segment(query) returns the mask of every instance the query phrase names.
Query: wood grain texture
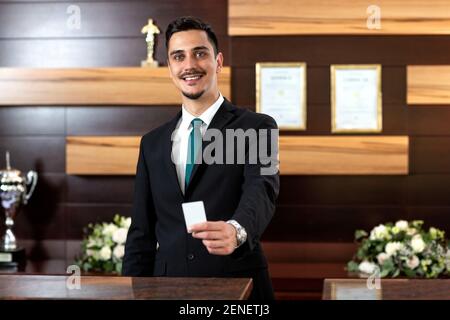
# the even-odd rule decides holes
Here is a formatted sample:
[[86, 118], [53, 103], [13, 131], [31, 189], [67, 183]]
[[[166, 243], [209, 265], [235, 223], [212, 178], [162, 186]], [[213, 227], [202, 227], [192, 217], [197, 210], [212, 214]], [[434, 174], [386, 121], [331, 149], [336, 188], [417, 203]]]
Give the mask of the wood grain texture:
[[100, 175], [135, 175], [139, 149], [140, 137], [78, 137], [70, 136], [66, 138], [66, 173], [70, 174], [87, 175], [91, 174]]
[[244, 300], [249, 297], [253, 286], [251, 279], [245, 278], [182, 278], [160, 277], [138, 277], [100, 276], [85, 276], [80, 280], [82, 284], [80, 290], [67, 290], [66, 284], [68, 276], [61, 275], [57, 276], [43, 275], [0, 275], [0, 299], [12, 299], [16, 300], [37, 299], [59, 300], [63, 299], [104, 300], [136, 300], [168, 299], [219, 300]]
[[450, 65], [442, 66], [407, 66], [407, 103], [412, 105], [423, 104], [450, 104]]
[[[125, 37], [115, 38], [30, 38], [24, 39], [20, 38], [4, 39], [0, 39], [0, 65], [4, 67], [51, 68], [84, 68], [111, 67], [115, 66], [119, 67], [136, 67], [140, 66], [140, 61], [146, 57], [146, 43], [142, 37]], [[229, 65], [230, 58], [229, 41], [228, 36], [222, 36], [218, 35], [218, 40], [220, 44], [220, 49], [224, 54], [225, 58], [224, 65]], [[155, 59], [165, 65], [167, 54], [166, 46], [160, 45], [156, 48], [155, 55]]]
[[362, 34], [366, 35], [389, 34], [450, 34], [450, 13], [447, 0], [434, 0], [430, 1], [422, 0], [409, 1], [405, 0], [380, 0], [375, 3], [381, 10], [381, 29], [368, 29], [367, 20], [373, 13], [368, 8], [371, 3], [364, 0], [329, 0], [325, 1], [305, 0], [229, 0], [229, 32], [230, 36], [267, 35], [294, 35], [317, 34]]
[[[0, 105], [104, 105], [172, 105], [181, 103], [181, 96], [174, 86], [169, 76], [169, 71], [167, 67], [159, 68], [101, 68], [79, 69], [50, 69], [0, 68]], [[230, 98], [230, 67], [224, 67], [219, 77], [219, 88], [225, 97]]]
[[[428, 36], [424, 35], [418, 36], [382, 35], [378, 36], [344, 35], [296, 36], [275, 36], [231, 37], [232, 68], [240, 67], [254, 68], [255, 62], [294, 62], [303, 61], [307, 62], [308, 70], [312, 67], [327, 67], [331, 64], [382, 64], [384, 68], [388, 66], [405, 68], [406, 65], [450, 65], [450, 42], [447, 35]], [[233, 82], [241, 80], [236, 79], [233, 71]], [[326, 90], [325, 86], [317, 90]], [[406, 80], [406, 69], [404, 75]], [[399, 72], [397, 76], [402, 76]], [[404, 88], [399, 94], [403, 93]]]
[[349, 174], [347, 175], [362, 174], [408, 174], [408, 137], [402, 136], [359, 136], [337, 137], [324, 136], [306, 137], [291, 136], [287, 137], [284, 136], [280, 138], [280, 171], [282, 174], [301, 175], [320, 175], [325, 174], [330, 175]]
[[[291, 175], [319, 175], [346, 174], [351, 175], [408, 174], [408, 138], [403, 136], [377, 136], [323, 137], [317, 136], [313, 137], [283, 136], [280, 140], [280, 174]], [[66, 170], [67, 174], [87, 175], [91, 174], [110, 175], [134, 175], [136, 166], [139, 146], [139, 137], [80, 137], [68, 136], [66, 150]]]
[[80, 28], [68, 27], [68, 19], [74, 14], [67, 13], [69, 6], [75, 4], [68, 1], [41, 1], [8, 1], [0, 1], [0, 38], [56, 38], [66, 37], [70, 38], [103, 37], [140, 37], [145, 45], [145, 35], [141, 34], [141, 28], [146, 24], [149, 17], [153, 18], [161, 32], [157, 37], [160, 47], [164, 47], [165, 36], [164, 32], [171, 21], [179, 16], [192, 14], [211, 23], [217, 35], [227, 35], [227, 17], [224, 13], [227, 9], [227, 0], [199, 0], [191, 1], [169, 0], [159, 1], [161, 0], [104, 1], [92, 0], [76, 2], [81, 12]]
[[[323, 300], [357, 300], [362, 298], [361, 293], [365, 291], [366, 298], [374, 296], [372, 300], [450, 300], [450, 279], [381, 279], [381, 289], [375, 290], [371, 292], [367, 287], [367, 279], [325, 279], [324, 283]], [[339, 296], [335, 293], [337, 287], [345, 289], [345, 293]]]

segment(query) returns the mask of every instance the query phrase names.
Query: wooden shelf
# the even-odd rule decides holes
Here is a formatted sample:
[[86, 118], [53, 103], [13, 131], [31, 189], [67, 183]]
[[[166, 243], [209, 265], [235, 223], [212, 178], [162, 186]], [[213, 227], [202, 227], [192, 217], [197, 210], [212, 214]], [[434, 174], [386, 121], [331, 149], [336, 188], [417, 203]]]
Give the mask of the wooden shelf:
[[229, 35], [234, 36], [251, 36], [329, 34], [338, 35], [405, 35], [450, 34], [450, 17], [449, 2], [445, 0], [425, 0], [412, 2], [407, 0], [383, 0], [373, 3], [380, 8], [381, 24], [379, 29], [369, 29], [366, 22], [374, 13], [373, 9], [368, 9], [371, 3], [363, 0], [332, 0], [324, 1], [302, 0], [229, 0]]
[[407, 66], [407, 103], [411, 105], [421, 105], [450, 104], [450, 66]]
[[[169, 75], [169, 71], [167, 67], [157, 68], [93, 68], [71, 69], [0, 68], [0, 105], [130, 105], [180, 105], [181, 99], [179, 92], [175, 88]], [[230, 99], [230, 67], [225, 67], [219, 75], [219, 88], [224, 96]]]
[[[408, 174], [409, 139], [405, 136], [310, 136], [306, 137], [294, 136], [280, 137], [280, 173], [287, 175], [402, 175]], [[122, 137], [104, 136], [100, 137], [68, 136], [66, 142], [66, 173], [74, 175], [134, 175], [138, 156], [140, 137]]]

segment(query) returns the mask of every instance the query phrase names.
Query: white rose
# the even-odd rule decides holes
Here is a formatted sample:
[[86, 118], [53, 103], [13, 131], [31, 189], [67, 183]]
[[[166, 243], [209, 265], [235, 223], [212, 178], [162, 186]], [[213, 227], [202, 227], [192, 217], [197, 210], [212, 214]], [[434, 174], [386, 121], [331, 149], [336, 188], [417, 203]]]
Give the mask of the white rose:
[[416, 234], [417, 232], [418, 231], [414, 228], [408, 228], [406, 233], [408, 234], [406, 235], [412, 236]]
[[89, 239], [89, 240], [87, 244], [87, 248], [90, 248], [96, 246], [96, 241], [92, 239]]
[[112, 253], [110, 247], [106, 246], [105, 246], [100, 250], [99, 256], [100, 254], [100, 259], [105, 261], [110, 259]]
[[412, 238], [411, 242], [411, 246], [414, 252], [420, 253], [421, 252], [425, 249], [425, 243], [422, 238], [421, 235], [416, 235]]
[[116, 259], [121, 259], [124, 255], [124, 246], [122, 245], [118, 245], [114, 248], [113, 253], [114, 257], [118, 258]]
[[86, 249], [86, 255], [90, 257], [90, 256], [94, 256], [95, 252], [95, 250], [88, 249], [87, 251]]
[[102, 232], [103, 235], [110, 236], [119, 228], [117, 226], [111, 223], [109, 224], [107, 224], [104, 228]]
[[360, 263], [358, 267], [359, 271], [360, 271], [367, 274], [372, 274], [375, 270], [377, 268], [376, 264], [371, 262], [365, 261], [364, 261]]
[[408, 222], [404, 220], [400, 220], [398, 221], [397, 221], [395, 225], [398, 229], [402, 231], [406, 231], [408, 228]]
[[390, 256], [386, 253], [383, 252], [377, 255], [377, 260], [380, 265], [384, 265], [383, 264], [386, 260], [390, 258]]
[[129, 217], [125, 219], [123, 225], [126, 229], [130, 229], [129, 228], [131, 224], [131, 218]]
[[126, 238], [127, 236], [128, 230], [124, 228], [119, 228], [113, 233], [112, 238], [112, 240], [117, 243], [120, 244], [122, 244], [126, 242]]
[[390, 256], [396, 255], [397, 252], [404, 248], [404, 246], [402, 243], [395, 241], [394, 242], [390, 242], [386, 244], [385, 249], [386, 254]]
[[420, 263], [419, 258], [415, 255], [413, 256], [406, 261], [406, 263], [407, 267], [411, 269], [415, 269], [419, 264]]
[[450, 272], [450, 250], [448, 250], [445, 257], [446, 257], [445, 261], [447, 270]]
[[386, 227], [383, 225], [379, 225], [372, 230], [370, 234], [370, 239], [373, 240], [382, 240], [388, 236], [388, 232]]

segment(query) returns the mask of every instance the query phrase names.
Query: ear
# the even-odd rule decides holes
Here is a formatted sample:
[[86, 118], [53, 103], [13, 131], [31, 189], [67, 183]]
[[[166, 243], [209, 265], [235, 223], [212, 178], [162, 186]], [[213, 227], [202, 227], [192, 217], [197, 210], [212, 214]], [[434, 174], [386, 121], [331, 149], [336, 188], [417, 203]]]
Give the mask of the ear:
[[220, 73], [223, 67], [223, 54], [220, 52], [219, 52], [216, 57], [217, 66], [216, 73]]

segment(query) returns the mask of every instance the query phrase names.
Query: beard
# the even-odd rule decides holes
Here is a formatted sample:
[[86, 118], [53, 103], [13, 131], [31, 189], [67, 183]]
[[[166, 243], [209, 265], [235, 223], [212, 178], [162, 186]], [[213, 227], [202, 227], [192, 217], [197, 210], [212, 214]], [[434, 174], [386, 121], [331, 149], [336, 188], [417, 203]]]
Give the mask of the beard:
[[196, 100], [198, 99], [204, 94], [205, 90], [203, 90], [197, 93], [189, 93], [182, 91], [182, 94], [186, 97], [192, 100]]

